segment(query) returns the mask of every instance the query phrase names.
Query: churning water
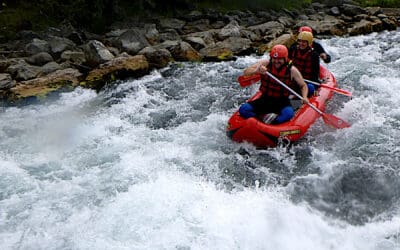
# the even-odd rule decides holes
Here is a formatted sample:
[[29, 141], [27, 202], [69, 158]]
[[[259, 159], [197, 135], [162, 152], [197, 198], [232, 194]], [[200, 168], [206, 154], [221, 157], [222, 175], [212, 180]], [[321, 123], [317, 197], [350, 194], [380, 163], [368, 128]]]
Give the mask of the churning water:
[[113, 83], [99, 93], [79, 88], [54, 99], [22, 106], [0, 107], [0, 249], [176, 249], [185, 250], [208, 249], [305, 249], [344, 249], [377, 250], [400, 249], [400, 30], [347, 38], [334, 38], [320, 41], [332, 56], [333, 62], [326, 66], [337, 76], [339, 87], [353, 92], [353, 99], [335, 94], [326, 111], [352, 124], [351, 128], [340, 130], [331, 129], [320, 119], [312, 126], [304, 138], [290, 147], [282, 145], [273, 149], [258, 150], [249, 144], [236, 144], [225, 136], [226, 123], [232, 113], [256, 90], [257, 86], [241, 89], [235, 80], [245, 67], [259, 59], [254, 56], [243, 57], [233, 62], [176, 64], [140, 79]]

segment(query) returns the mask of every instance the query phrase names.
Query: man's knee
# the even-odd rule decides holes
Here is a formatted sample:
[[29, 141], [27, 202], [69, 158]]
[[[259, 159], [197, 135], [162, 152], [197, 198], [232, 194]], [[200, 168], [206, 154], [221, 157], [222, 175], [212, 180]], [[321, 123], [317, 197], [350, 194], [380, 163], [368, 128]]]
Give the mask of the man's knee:
[[292, 107], [291, 106], [287, 106], [281, 110], [281, 112], [277, 118], [275, 119], [275, 123], [282, 123], [287, 121], [291, 119], [294, 115], [294, 111]]
[[247, 119], [248, 118], [256, 116], [254, 112], [254, 109], [252, 105], [248, 103], [244, 103], [246, 104], [242, 104], [239, 109], [239, 114], [243, 117]]
[[307, 85], [308, 89], [308, 97], [312, 96], [314, 94], [315, 90], [315, 88], [313, 84], [308, 83]]

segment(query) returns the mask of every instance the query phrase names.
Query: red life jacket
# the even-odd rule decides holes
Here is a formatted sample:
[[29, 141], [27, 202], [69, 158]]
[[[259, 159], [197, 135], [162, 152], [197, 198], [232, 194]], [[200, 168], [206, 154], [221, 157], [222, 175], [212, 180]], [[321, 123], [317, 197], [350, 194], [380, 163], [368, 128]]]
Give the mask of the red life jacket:
[[[288, 97], [291, 93], [283, 87], [268, 75], [263, 73], [261, 76], [261, 81], [260, 90], [262, 94], [267, 96], [277, 98], [284, 97]], [[291, 65], [292, 67], [291, 61], [282, 66], [279, 70], [272, 66], [271, 61], [267, 66], [268, 71], [284, 83], [291, 88], [293, 88], [297, 85], [291, 80]]]
[[301, 50], [296, 47], [289, 56], [289, 58], [293, 60], [293, 65], [300, 71], [304, 79], [313, 79], [312, 70], [312, 62], [313, 48], [309, 47], [305, 50]]

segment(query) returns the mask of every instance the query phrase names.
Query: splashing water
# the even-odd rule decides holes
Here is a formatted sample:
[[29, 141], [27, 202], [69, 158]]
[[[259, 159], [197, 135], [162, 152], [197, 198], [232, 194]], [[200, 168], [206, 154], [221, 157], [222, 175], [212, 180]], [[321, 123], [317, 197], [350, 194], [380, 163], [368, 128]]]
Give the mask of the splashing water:
[[336, 94], [327, 107], [327, 111], [351, 123], [351, 128], [340, 130], [330, 129], [319, 119], [310, 129], [304, 138], [291, 147], [257, 150], [252, 145], [232, 143], [225, 135], [225, 127], [230, 115], [256, 90], [257, 86], [241, 89], [235, 80], [245, 67], [259, 59], [254, 56], [241, 57], [234, 62], [196, 64], [192, 63], [177, 64], [139, 79], [112, 84], [99, 93], [79, 88], [72, 92], [62, 94], [55, 100], [18, 107], [1, 107], [0, 112], [0, 244], [2, 249], [284, 249], [400, 249], [400, 130], [400, 94], [400, 31], [392, 31], [348, 38], [335, 38], [320, 41], [334, 59], [327, 67], [335, 74], [340, 88], [353, 92], [353, 99]]

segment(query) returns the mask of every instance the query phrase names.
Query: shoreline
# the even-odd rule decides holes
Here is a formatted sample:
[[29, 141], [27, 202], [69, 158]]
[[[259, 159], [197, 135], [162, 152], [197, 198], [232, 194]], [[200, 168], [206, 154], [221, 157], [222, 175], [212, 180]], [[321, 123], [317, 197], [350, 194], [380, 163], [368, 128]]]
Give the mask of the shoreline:
[[17, 103], [30, 98], [44, 98], [55, 91], [62, 89], [72, 89], [78, 86], [100, 90], [108, 81], [144, 76], [154, 69], [164, 68], [170, 63], [188, 61], [203, 62], [233, 60], [238, 56], [254, 54], [263, 54], [276, 44], [290, 45], [298, 27], [305, 25], [312, 27], [316, 38], [327, 38], [337, 36], [351, 36], [398, 29], [400, 25], [400, 8], [362, 8], [356, 5], [344, 4], [340, 6], [329, 7], [319, 3], [313, 3], [309, 8], [298, 11], [284, 10], [280, 12], [270, 11], [251, 12], [247, 11], [233, 11], [226, 14], [211, 12], [204, 13], [193, 11], [182, 17], [154, 19], [150, 22], [130, 21], [113, 25], [108, 33], [100, 35], [78, 30], [67, 23], [62, 23], [58, 28], [50, 28], [43, 32], [19, 31], [17, 40], [0, 44], [0, 101], [10, 104]]

